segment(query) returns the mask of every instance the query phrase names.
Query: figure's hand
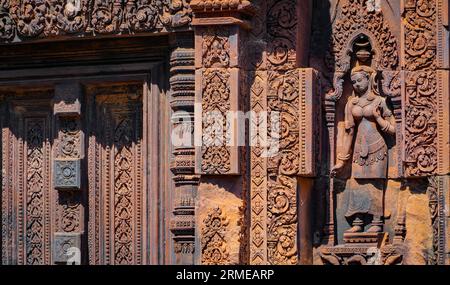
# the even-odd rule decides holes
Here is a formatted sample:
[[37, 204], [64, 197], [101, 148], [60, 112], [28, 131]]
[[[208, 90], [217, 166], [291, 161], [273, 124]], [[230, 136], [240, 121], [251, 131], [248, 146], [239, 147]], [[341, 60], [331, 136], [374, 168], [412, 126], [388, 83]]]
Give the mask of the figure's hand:
[[376, 120], [377, 119], [381, 118], [381, 115], [379, 107], [376, 107], [375, 109], [374, 107], [373, 114]]
[[342, 161], [338, 161], [334, 167], [332, 168], [331, 173], [330, 172], [331, 177], [336, 177], [336, 176], [344, 166], [344, 162]]

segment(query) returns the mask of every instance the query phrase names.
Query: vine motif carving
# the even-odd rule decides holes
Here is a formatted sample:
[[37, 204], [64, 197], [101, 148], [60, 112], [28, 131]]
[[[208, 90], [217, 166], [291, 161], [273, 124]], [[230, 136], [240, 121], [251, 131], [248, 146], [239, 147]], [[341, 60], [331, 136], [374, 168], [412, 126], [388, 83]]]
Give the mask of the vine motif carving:
[[61, 218], [61, 222], [60, 227], [63, 232], [74, 232], [79, 231], [80, 227], [80, 217], [79, 213], [81, 204], [79, 199], [78, 194], [71, 191], [59, 191], [60, 198]]
[[13, 41], [16, 34], [22, 39], [27, 39], [39, 37], [54, 36], [64, 34], [83, 34], [90, 35], [94, 32], [99, 33], [123, 33], [152, 32], [186, 26], [191, 22], [192, 12], [190, 5], [190, 0], [161, 0], [157, 1], [145, 0], [95, 0], [91, 1], [85, 0], [40, 0], [36, 1], [28, 0], [1, 0], [0, 5], [0, 39], [4, 41]]
[[418, 0], [414, 1], [409, 1], [413, 6], [407, 6], [403, 15], [405, 32], [405, 56], [406, 66], [408, 70], [417, 70], [429, 68], [433, 68], [436, 60], [436, 0], [425, 1], [423, 0]]
[[225, 238], [229, 222], [219, 207], [210, 210], [207, 216], [203, 221], [203, 227], [201, 231], [202, 259], [202, 265], [224, 265], [229, 263], [229, 254], [227, 251], [227, 242]]
[[435, 112], [437, 106], [435, 98], [436, 86], [436, 73], [433, 71], [425, 71], [420, 73], [411, 73], [408, 77], [406, 84], [406, 94], [408, 103], [405, 109], [405, 159], [406, 173], [409, 175], [419, 176], [433, 173], [437, 167], [437, 150], [435, 144], [437, 133], [437, 120]]
[[274, 1], [271, 7], [269, 7], [267, 18], [268, 48], [267, 58], [270, 64], [271, 70], [293, 70], [296, 66], [296, 42], [295, 44], [297, 19], [296, 14], [296, 1], [286, 0]]
[[299, 118], [298, 114], [299, 98], [299, 75], [296, 69], [296, 41], [297, 11], [296, 1], [288, 0], [272, 1], [268, 4], [267, 15], [267, 35], [268, 51], [267, 55], [268, 71], [267, 108], [269, 112], [268, 133], [268, 138], [272, 149], [277, 143], [279, 150], [275, 155], [268, 157], [267, 162], [267, 227], [266, 231], [267, 239], [267, 260], [269, 264], [296, 264], [298, 260], [296, 240], [297, 240], [296, 183], [290, 176], [298, 174], [299, 167]]
[[27, 264], [31, 265], [44, 263], [44, 223], [43, 219], [44, 215], [44, 164], [44, 133], [45, 123], [41, 120], [28, 121], [26, 128], [27, 156], [26, 167], [26, 216], [26, 256]]
[[268, 235], [268, 252], [269, 262], [272, 264], [297, 264], [298, 260], [297, 253], [297, 217], [296, 194], [296, 183], [295, 179], [285, 176], [280, 175], [276, 182], [269, 181], [268, 204], [267, 210], [268, 220], [268, 225], [267, 229]]
[[114, 221], [115, 237], [114, 241], [115, 253], [115, 260], [116, 264], [131, 264], [133, 261], [133, 201], [133, 182], [132, 167], [133, 163], [132, 142], [131, 140], [133, 136], [132, 123], [129, 118], [123, 118], [118, 123], [114, 133], [114, 141], [117, 151], [115, 155], [114, 182]]
[[79, 124], [79, 120], [74, 118], [67, 119], [61, 120], [61, 124], [59, 138], [59, 145], [58, 149], [57, 156], [62, 159], [67, 158], [80, 158], [81, 137], [81, 133]]
[[431, 175], [435, 173], [438, 166], [438, 158], [436, 145], [437, 141], [437, 116], [435, 110], [438, 110], [437, 97], [436, 49], [436, 0], [429, 1], [415, 0], [407, 3], [403, 17], [404, 21], [405, 36], [405, 55], [406, 67], [409, 71], [406, 76], [405, 113], [404, 137], [405, 145], [405, 171], [408, 176], [420, 176]]
[[[230, 88], [229, 84], [230, 76], [229, 71], [225, 69], [206, 69], [203, 73], [203, 96], [202, 100], [203, 118], [203, 133], [202, 162], [201, 167], [203, 172], [210, 174], [223, 174], [229, 172], [231, 168], [230, 161], [230, 149], [227, 147], [229, 138], [225, 135], [229, 127], [226, 121], [227, 113], [231, 108], [229, 99], [230, 97]], [[222, 121], [217, 118], [224, 118]]]

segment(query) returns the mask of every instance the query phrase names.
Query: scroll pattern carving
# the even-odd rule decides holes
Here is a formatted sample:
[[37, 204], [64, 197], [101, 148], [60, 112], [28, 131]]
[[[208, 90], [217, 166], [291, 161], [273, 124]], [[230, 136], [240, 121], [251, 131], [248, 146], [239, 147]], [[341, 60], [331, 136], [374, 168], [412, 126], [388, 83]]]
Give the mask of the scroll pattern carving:
[[70, 158], [75, 159], [80, 158], [81, 154], [81, 136], [80, 123], [78, 119], [74, 118], [65, 118], [60, 121], [61, 124], [59, 132], [59, 137], [57, 151], [56, 155], [58, 158], [65, 159]]
[[[275, 111], [280, 113], [279, 117], [273, 121], [269, 120], [268, 127], [269, 140], [273, 142], [279, 140], [279, 154], [268, 158], [268, 167], [267, 224], [268, 260], [269, 264], [294, 264], [298, 263], [297, 240], [297, 212], [296, 208], [297, 200], [297, 187], [295, 179], [289, 177], [297, 175], [298, 171], [299, 147], [299, 124], [298, 117], [299, 95], [299, 75], [295, 68], [296, 58], [296, 49], [295, 34], [297, 22], [296, 9], [296, 1], [286, 0], [282, 1], [271, 1], [267, 10], [267, 20], [268, 52], [267, 56], [268, 66], [268, 79], [267, 102], [269, 115]], [[278, 133], [280, 137], [270, 137], [272, 133]], [[269, 116], [273, 119], [277, 116]]]
[[407, 176], [423, 176], [435, 173], [438, 165], [437, 148], [437, 123], [436, 110], [438, 109], [437, 102], [436, 44], [436, 0], [426, 1], [417, 0], [415, 1], [407, 1], [403, 18], [405, 33], [404, 32], [405, 66], [409, 71], [406, 76], [405, 112], [404, 139], [405, 148], [404, 152], [405, 158], [405, 171]]
[[226, 217], [222, 212], [222, 210], [219, 207], [212, 209], [208, 212], [207, 217], [203, 221], [203, 226], [201, 232], [202, 258], [202, 265], [224, 265], [229, 263], [229, 254], [227, 251], [227, 242], [225, 236], [229, 222]]
[[59, 231], [66, 232], [77, 232], [81, 231], [80, 226], [80, 211], [81, 203], [80, 198], [77, 193], [70, 191], [60, 191], [59, 194], [60, 212], [61, 212], [60, 216], [61, 222], [60, 220]]
[[[82, 135], [79, 117], [68, 117], [62, 116], [58, 118], [58, 137], [55, 141], [55, 158], [59, 160], [65, 160], [74, 165], [78, 165], [74, 160], [82, 159]], [[56, 218], [57, 232], [62, 233], [83, 232], [83, 224], [81, 219], [82, 206], [80, 193], [69, 190], [58, 190], [55, 195], [57, 196], [56, 211]], [[57, 179], [67, 179], [66, 177], [60, 174], [56, 174]], [[75, 166], [73, 171], [80, 171]]]
[[25, 0], [1, 0], [0, 5], [0, 40], [6, 42], [15, 40], [16, 34], [22, 40], [35, 38], [68, 34], [85, 35], [95, 35], [95, 33], [120, 33], [155, 32], [171, 29], [188, 25], [191, 21], [190, 0], [163, 0], [159, 1], [143, 0], [129, 0], [125, 1], [115, 0], [43, 0], [39, 1]]

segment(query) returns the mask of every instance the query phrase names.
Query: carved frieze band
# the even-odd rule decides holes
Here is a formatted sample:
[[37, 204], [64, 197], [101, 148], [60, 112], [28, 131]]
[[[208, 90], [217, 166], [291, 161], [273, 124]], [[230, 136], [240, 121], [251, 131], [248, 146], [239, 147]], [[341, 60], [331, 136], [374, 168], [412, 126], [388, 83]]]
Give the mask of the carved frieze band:
[[92, 36], [98, 34], [132, 34], [140, 32], [159, 32], [187, 25], [191, 22], [192, 12], [189, 5], [191, 0], [163, 0], [159, 1], [139, 0], [58, 0], [54, 1], [48, 0], [0, 0], [0, 42], [8, 42], [63, 35]]

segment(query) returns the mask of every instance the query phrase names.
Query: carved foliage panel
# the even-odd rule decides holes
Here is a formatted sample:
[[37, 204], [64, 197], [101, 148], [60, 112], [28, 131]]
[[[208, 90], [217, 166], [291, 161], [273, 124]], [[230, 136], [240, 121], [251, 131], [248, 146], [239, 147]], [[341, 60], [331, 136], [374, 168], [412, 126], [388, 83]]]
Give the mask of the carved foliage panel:
[[[3, 264], [28, 264], [32, 265], [47, 264], [51, 262], [51, 242], [52, 223], [51, 219], [52, 201], [51, 196], [52, 190], [51, 177], [51, 148], [50, 144], [52, 125], [49, 101], [23, 100], [18, 100], [10, 103], [8, 128], [3, 128], [2, 137], [2, 166], [5, 176], [2, 183], [2, 219], [8, 223], [2, 223]], [[37, 94], [43, 97], [49, 96], [47, 91]]]
[[196, 38], [197, 51], [196, 60], [196, 102], [201, 103], [201, 112], [197, 112], [197, 116], [201, 113], [201, 117], [198, 117], [201, 121], [201, 138], [202, 146], [197, 153], [196, 168], [198, 173], [211, 174], [237, 174], [239, 171], [237, 139], [237, 118], [232, 116], [238, 109], [239, 83], [239, 70], [236, 66], [239, 60], [236, 56], [239, 33], [237, 27], [231, 27], [222, 28], [214, 27], [212, 28], [198, 28]]
[[[296, 1], [286, 0], [284, 1], [269, 1], [267, 11], [267, 67], [268, 73], [267, 106], [269, 114], [268, 131], [269, 142], [273, 145], [278, 145], [278, 150], [268, 158], [267, 228], [268, 258], [268, 264], [297, 264], [298, 260], [297, 237], [297, 186], [295, 177], [299, 171], [299, 135], [300, 130], [298, 113], [299, 101], [299, 74], [296, 68], [296, 36], [297, 24]], [[273, 134], [278, 134], [274, 138]]]
[[407, 71], [405, 76], [404, 91], [404, 153], [405, 171], [407, 176], [424, 176], [436, 173], [438, 166], [438, 127], [439, 121], [436, 110], [439, 110], [438, 101], [439, 96], [443, 96], [438, 90], [438, 74], [436, 70], [436, 54], [437, 42], [436, 31], [437, 23], [436, 0], [428, 1], [405, 1], [404, 10], [402, 19], [404, 32], [403, 38], [404, 60], [403, 66]]
[[8, 42], [18, 40], [16, 36], [21, 40], [51, 36], [66, 35], [93, 35], [97, 33], [116, 33], [157, 32], [187, 25], [191, 22], [191, 10], [189, 6], [190, 0], [163, 0], [159, 1], [145, 0], [130, 0], [124, 1], [114, 0], [0, 0], [0, 42]]
[[229, 222], [221, 208], [217, 207], [218, 208], [210, 209], [206, 217], [203, 221], [201, 232], [201, 245], [202, 259], [201, 261], [203, 265], [224, 265], [229, 264], [229, 254], [227, 249], [227, 245], [226, 234]]
[[114, 86], [110, 88], [98, 88], [89, 95], [96, 97], [90, 103], [93, 111], [91, 115], [97, 123], [91, 131], [89, 142], [89, 172], [97, 175], [89, 175], [89, 194], [90, 206], [89, 213], [91, 221], [89, 228], [90, 263], [97, 264], [143, 264], [145, 246], [144, 231], [145, 210], [144, 205], [144, 174], [142, 104], [142, 85]]

